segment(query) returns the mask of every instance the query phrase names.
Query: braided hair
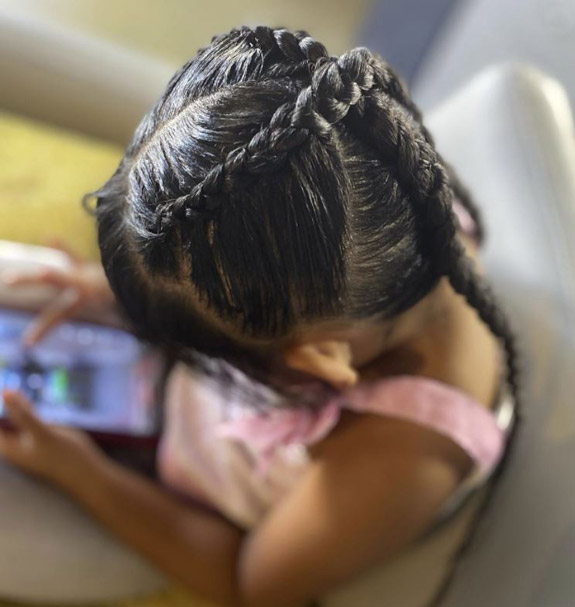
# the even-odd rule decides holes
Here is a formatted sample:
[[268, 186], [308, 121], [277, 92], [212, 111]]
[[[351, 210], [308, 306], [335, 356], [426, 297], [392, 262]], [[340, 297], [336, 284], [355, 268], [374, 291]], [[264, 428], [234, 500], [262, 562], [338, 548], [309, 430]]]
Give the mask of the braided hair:
[[397, 75], [382, 59], [365, 48], [356, 48], [336, 58], [304, 31], [291, 32], [283, 28], [243, 27], [217, 37], [174, 75], [161, 98], [141, 122], [116, 172], [104, 186], [86, 197], [97, 197], [96, 213], [102, 260], [110, 283], [130, 319], [143, 336], [175, 348], [192, 364], [214, 370], [213, 357], [233, 363], [265, 384], [272, 345], [305, 323], [329, 319], [389, 318], [413, 306], [445, 276], [505, 346], [510, 386], [517, 390], [516, 354], [513, 336], [486, 280], [477, 274], [456, 235], [458, 224], [451, 205], [457, 196], [482, 232], [479, 213], [465, 188], [439, 154], [417, 108]]

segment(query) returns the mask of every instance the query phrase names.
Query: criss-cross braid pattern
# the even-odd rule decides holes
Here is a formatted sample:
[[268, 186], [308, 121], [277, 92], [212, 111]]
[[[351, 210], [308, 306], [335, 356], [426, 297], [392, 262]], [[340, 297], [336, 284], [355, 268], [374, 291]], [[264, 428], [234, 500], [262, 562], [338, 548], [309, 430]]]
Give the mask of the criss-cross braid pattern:
[[232, 150], [187, 194], [161, 204], [156, 211], [158, 233], [165, 232], [178, 224], [210, 218], [219, 208], [222, 198], [214, 195], [253, 184], [259, 176], [272, 173], [285, 166], [288, 155], [314, 136], [327, 143], [333, 125], [346, 119], [353, 129], [376, 148], [384, 161], [393, 164], [400, 188], [415, 202], [422, 231], [437, 272], [448, 277], [454, 289], [463, 296], [503, 343], [507, 354], [509, 385], [517, 392], [517, 356], [513, 334], [487, 282], [476, 273], [460, 242], [454, 237], [457, 225], [452, 206], [454, 195], [458, 196], [479, 224], [479, 216], [465, 189], [435, 149], [432, 136], [423, 124], [421, 113], [392, 69], [380, 58], [365, 48], [356, 48], [339, 57], [328, 57], [325, 47], [302, 32], [292, 33], [282, 29], [256, 28], [253, 34], [267, 57], [281, 55], [281, 61], [272, 62], [266, 73], [279, 78], [298, 72], [308, 76], [311, 84], [301, 89], [296, 99], [278, 107], [268, 124], [253, 136], [248, 143]]
[[209, 218], [219, 207], [220, 200], [213, 195], [253, 184], [258, 176], [271, 173], [284, 166], [289, 153], [306, 142], [311, 135], [325, 141], [329, 139], [332, 125], [344, 119], [352, 106], [361, 105], [363, 94], [374, 86], [373, 71], [364, 60], [365, 49], [354, 49], [338, 58], [321, 56], [313, 64], [310, 85], [302, 89], [295, 100], [280, 105], [274, 113], [269, 124], [256, 133], [247, 144], [231, 150], [222, 161], [211, 168], [200, 182], [195, 185], [190, 192], [175, 199], [166, 201], [156, 208], [157, 223], [155, 227], [158, 232], [169, 230], [177, 223]]
[[[433, 147], [433, 138], [423, 123], [421, 113], [411, 99], [398, 76], [382, 59], [365, 48], [354, 49], [338, 58], [330, 57], [324, 45], [312, 38], [304, 31], [291, 32], [285, 29], [260, 26], [252, 30], [243, 27], [257, 42], [267, 56], [280, 55], [281, 61], [274, 63], [267, 71], [267, 77], [274, 78], [290, 76], [303, 72], [312, 75], [311, 86], [301, 91], [298, 101], [280, 106], [270, 121], [270, 125], [255, 135], [246, 146], [232, 150], [222, 162], [212, 168], [202, 181], [193, 188], [191, 192], [174, 200], [166, 201], [157, 207], [155, 231], [162, 232], [169, 229], [177, 222], [208, 218], [220, 205], [211, 195], [254, 182], [257, 176], [281, 167], [290, 151], [305, 142], [312, 133], [320, 137], [329, 137], [329, 131], [325, 123], [334, 124], [346, 116], [349, 106], [362, 103], [361, 93], [374, 88], [391, 97], [406, 109], [419, 124], [425, 140]], [[481, 218], [469, 194], [449, 165], [444, 162], [455, 195], [459, 198], [474, 220], [480, 241], [483, 235]], [[318, 108], [313, 107], [314, 100], [318, 100]]]

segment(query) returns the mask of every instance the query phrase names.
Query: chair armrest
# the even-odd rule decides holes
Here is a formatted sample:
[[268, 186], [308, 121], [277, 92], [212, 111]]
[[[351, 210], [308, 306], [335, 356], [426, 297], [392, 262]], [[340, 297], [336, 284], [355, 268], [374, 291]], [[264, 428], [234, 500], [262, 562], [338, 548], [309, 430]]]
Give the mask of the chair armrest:
[[551, 264], [565, 269], [575, 263], [575, 132], [571, 107], [564, 89], [556, 80], [529, 65], [509, 63], [491, 67], [483, 71], [427, 115], [426, 120], [440, 151], [454, 166], [475, 197], [484, 215], [489, 236], [484, 258], [494, 273], [512, 274], [515, 280], [555, 292], [557, 288], [556, 276], [548, 271]]
[[124, 144], [129, 140], [139, 120], [159, 96], [176, 68], [157, 59], [28, 14], [24, 15], [0, 4], [0, 108], [14, 112], [97, 137]]

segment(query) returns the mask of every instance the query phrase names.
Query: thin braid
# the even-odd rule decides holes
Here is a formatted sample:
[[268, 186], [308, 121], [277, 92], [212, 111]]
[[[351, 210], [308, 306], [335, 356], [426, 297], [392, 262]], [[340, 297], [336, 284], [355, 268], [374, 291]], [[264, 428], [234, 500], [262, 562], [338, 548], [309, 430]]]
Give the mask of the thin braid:
[[165, 201], [156, 211], [158, 222], [157, 228], [160, 232], [172, 228], [175, 223], [209, 218], [218, 209], [221, 201], [212, 195], [251, 185], [257, 176], [270, 173], [283, 166], [289, 152], [304, 143], [312, 132], [321, 139], [329, 136], [330, 124], [313, 108], [311, 90], [307, 88], [300, 93], [296, 101], [283, 104], [274, 113], [269, 124], [255, 134], [247, 144], [231, 150], [222, 162], [212, 167], [201, 182], [194, 186], [191, 192], [172, 200]]
[[487, 281], [474, 271], [472, 262], [455, 236], [457, 226], [452, 204], [454, 194], [447, 170], [437, 152], [419, 129], [414, 129], [406, 119], [405, 110], [381, 91], [374, 89], [370, 94], [370, 103], [361, 114], [351, 114], [357, 131], [380, 152], [385, 160], [393, 164], [400, 187], [414, 200], [422, 229], [427, 237], [428, 253], [435, 261], [438, 274], [447, 276], [454, 290], [465, 298], [495, 335], [503, 342], [507, 361], [507, 379], [514, 394], [518, 399], [518, 356], [514, 335]]
[[449, 255], [448, 278], [455, 291], [464, 296], [467, 302], [476, 309], [480, 317], [504, 345], [507, 365], [507, 379], [514, 396], [519, 400], [519, 354], [514, 333], [511, 328], [507, 318], [501, 309], [490, 285], [483, 277], [475, 271], [471, 259], [467, 256], [463, 247], [457, 239], [453, 239], [449, 247]]
[[311, 37], [303, 30], [292, 32], [284, 28], [271, 28], [263, 26], [259, 26], [254, 29], [253, 34], [264, 52], [269, 53], [275, 51], [280, 54], [282, 59], [288, 63], [294, 63], [307, 62], [314, 65], [321, 58], [329, 58], [327, 50], [325, 46]]
[[156, 207], [155, 233], [164, 233], [179, 223], [208, 218], [219, 209], [220, 201], [213, 195], [252, 185], [258, 176], [274, 172], [284, 166], [289, 153], [306, 142], [312, 134], [325, 142], [330, 138], [332, 125], [344, 119], [352, 106], [361, 104], [363, 94], [373, 86], [373, 79], [369, 70], [362, 69], [363, 62], [358, 60], [352, 50], [338, 59], [320, 56], [314, 65], [311, 83], [300, 91], [295, 101], [282, 104], [274, 113], [269, 124], [256, 133], [247, 144], [231, 150], [222, 161], [210, 169], [202, 181], [195, 185], [190, 192], [177, 198], [165, 201]]

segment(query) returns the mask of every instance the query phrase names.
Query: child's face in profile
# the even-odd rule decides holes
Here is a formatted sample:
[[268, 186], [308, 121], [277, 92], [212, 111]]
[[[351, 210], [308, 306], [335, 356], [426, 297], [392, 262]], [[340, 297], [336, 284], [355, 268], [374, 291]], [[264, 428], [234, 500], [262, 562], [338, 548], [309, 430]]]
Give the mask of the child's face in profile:
[[290, 341], [280, 352], [280, 357], [287, 368], [296, 371], [302, 372], [327, 382], [337, 389], [344, 389], [355, 384], [358, 379], [358, 370], [384, 354], [405, 343], [420, 333], [427, 324], [442, 314], [449, 285], [442, 279], [437, 287], [415, 305], [396, 317], [386, 320], [361, 320], [344, 323], [309, 327], [301, 330], [299, 336]]

